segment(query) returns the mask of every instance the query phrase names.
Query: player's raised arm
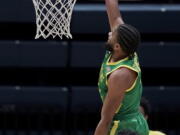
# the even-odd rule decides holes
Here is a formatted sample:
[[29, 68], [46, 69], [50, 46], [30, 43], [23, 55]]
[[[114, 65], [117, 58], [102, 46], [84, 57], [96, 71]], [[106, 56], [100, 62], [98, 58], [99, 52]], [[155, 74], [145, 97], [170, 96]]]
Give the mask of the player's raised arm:
[[124, 24], [123, 20], [121, 16], [121, 14], [119, 10], [118, 4], [118, 0], [105, 0], [107, 11], [109, 22], [111, 30], [112, 33], [116, 27], [121, 24]]

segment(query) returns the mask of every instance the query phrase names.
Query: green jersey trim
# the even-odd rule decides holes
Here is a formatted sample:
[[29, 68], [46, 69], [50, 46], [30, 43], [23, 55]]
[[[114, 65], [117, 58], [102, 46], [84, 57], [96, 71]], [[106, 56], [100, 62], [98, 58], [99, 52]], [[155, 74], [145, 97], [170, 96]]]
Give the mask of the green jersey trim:
[[128, 60], [128, 57], [126, 57], [116, 62], [109, 62], [112, 55], [110, 55], [107, 61], [106, 65], [116, 65], [124, 61]]

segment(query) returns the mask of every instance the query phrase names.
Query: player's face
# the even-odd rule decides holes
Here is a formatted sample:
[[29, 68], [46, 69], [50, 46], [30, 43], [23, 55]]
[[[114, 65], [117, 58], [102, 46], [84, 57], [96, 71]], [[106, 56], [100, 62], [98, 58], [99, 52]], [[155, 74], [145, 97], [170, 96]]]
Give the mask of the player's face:
[[108, 40], [106, 44], [106, 49], [109, 51], [113, 52], [113, 48], [115, 43], [115, 34], [111, 32], [110, 32], [108, 36]]

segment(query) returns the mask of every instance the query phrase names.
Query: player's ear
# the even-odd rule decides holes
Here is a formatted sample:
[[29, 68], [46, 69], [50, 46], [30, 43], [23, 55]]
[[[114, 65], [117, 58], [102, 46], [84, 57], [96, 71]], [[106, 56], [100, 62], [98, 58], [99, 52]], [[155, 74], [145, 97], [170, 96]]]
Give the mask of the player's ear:
[[119, 43], [115, 43], [114, 48], [115, 50], [119, 50], [120, 48], [120, 44]]

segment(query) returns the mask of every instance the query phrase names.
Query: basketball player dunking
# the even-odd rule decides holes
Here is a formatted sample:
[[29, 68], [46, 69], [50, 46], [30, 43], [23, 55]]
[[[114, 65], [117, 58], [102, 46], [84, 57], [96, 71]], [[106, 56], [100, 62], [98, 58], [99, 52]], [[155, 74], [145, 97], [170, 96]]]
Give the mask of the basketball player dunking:
[[148, 135], [149, 131], [148, 126], [146, 121], [142, 115], [139, 111], [139, 107], [142, 93], [141, 72], [136, 51], [140, 42], [140, 34], [137, 29], [132, 26], [125, 24], [122, 18], [118, 8], [118, 0], [105, 0], [106, 4], [107, 10], [111, 31], [109, 34], [109, 38], [106, 45], [107, 51], [103, 62], [101, 68], [99, 80], [98, 84], [99, 88], [100, 95], [102, 99], [103, 103], [101, 114], [101, 119], [96, 128], [94, 135], [117, 135], [118, 132], [124, 130], [130, 130], [136, 132], [140, 135]]

